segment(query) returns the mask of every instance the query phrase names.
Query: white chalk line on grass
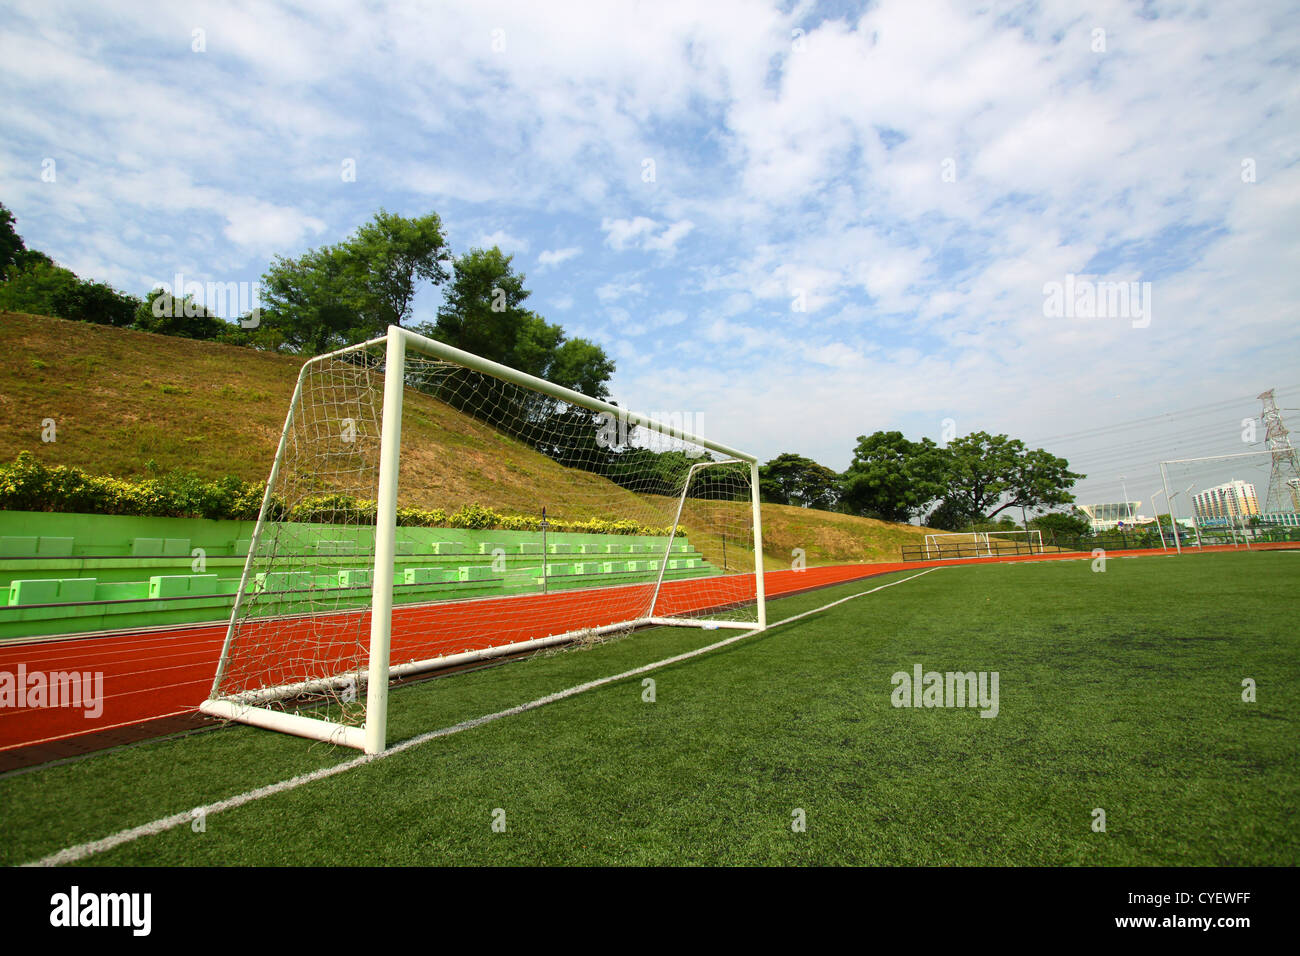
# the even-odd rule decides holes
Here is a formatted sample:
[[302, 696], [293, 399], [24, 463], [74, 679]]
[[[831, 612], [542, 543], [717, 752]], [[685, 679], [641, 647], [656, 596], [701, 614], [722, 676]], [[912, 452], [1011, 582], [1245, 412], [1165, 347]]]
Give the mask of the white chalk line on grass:
[[313, 771], [273, 784], [251, 790], [211, 804], [158, 819], [97, 840], [69, 847], [30, 863], [24, 866], [55, 866], [74, 863], [125, 844], [190, 824], [197, 818], [209, 816], [301, 787], [398, 754], [433, 740], [476, 728], [500, 719], [521, 714], [619, 681], [691, 659], [827, 610], [841, 604], [909, 581], [942, 568], [930, 568], [916, 574], [860, 592], [770, 624], [766, 630], [750, 630], [708, 645], [623, 672], [571, 687], [510, 708], [416, 736], [393, 746], [378, 754], [360, 756], [333, 766]]

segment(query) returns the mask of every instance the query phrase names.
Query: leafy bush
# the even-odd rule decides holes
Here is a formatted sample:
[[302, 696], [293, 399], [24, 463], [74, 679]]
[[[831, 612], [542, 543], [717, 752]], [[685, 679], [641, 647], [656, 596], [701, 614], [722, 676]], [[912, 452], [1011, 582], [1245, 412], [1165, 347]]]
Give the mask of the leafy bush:
[[[45, 466], [30, 452], [21, 452], [13, 464], [0, 465], [0, 510], [11, 510], [141, 516], [255, 520], [261, 510], [263, 487], [229, 475], [212, 481], [180, 470], [155, 475], [152, 461], [146, 466], [152, 476], [140, 479], [125, 479], [88, 474], [75, 466]], [[541, 516], [503, 514], [479, 505], [467, 505], [452, 514], [440, 509], [399, 508], [397, 518], [401, 526], [517, 531], [541, 531]], [[271, 519], [324, 523], [374, 522], [377, 503], [347, 495], [308, 496], [290, 507], [274, 496], [269, 507]], [[630, 535], [668, 535], [671, 528], [645, 526], [627, 519], [551, 520], [547, 524], [552, 531]]]

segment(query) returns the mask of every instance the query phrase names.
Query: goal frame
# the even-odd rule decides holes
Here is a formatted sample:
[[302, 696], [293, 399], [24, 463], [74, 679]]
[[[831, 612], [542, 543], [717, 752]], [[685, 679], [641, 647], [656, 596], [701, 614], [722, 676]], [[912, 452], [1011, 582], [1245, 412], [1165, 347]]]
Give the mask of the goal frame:
[[[998, 536], [1016, 534], [1027, 534], [1031, 554], [1043, 552], [1041, 529], [1018, 530], [955, 532], [925, 534], [926, 560], [958, 560], [966, 558], [995, 557], [989, 539], [990, 535]], [[967, 556], [943, 557], [938, 538], [963, 537], [972, 538], [977, 550], [977, 554]], [[939, 553], [932, 558], [931, 553], [932, 546]], [[978, 553], [982, 538], [984, 554]]]
[[[580, 634], [602, 633], [650, 625], [728, 628], [761, 631], [767, 628], [758, 457], [661, 423], [653, 419], [456, 348], [398, 326], [389, 325], [385, 335], [308, 359], [300, 370], [250, 542], [210, 695], [198, 708], [204, 714], [363, 750], [368, 755], [386, 750], [389, 683], [392, 678], [568, 642]], [[752, 518], [756, 621], [738, 621], [655, 616], [667, 561], [662, 559], [646, 617], [391, 667], [392, 612], [395, 577], [398, 495], [401, 470], [401, 437], [407, 351], [461, 366], [597, 413], [603, 413], [725, 456], [723, 460], [698, 461], [687, 470], [664, 557], [675, 538], [692, 479], [700, 468], [735, 463], [748, 464]], [[344, 354], [382, 345], [385, 349], [378, 488], [371, 590], [369, 648], [365, 672], [347, 674], [231, 696], [221, 696], [220, 690], [281, 465], [308, 374], [313, 366]], [[353, 683], [365, 683], [366, 709], [364, 726], [354, 726], [259, 706], [271, 700]]]
[[[1182, 555], [1181, 538], [1174, 513], [1171, 500], [1168, 465], [1185, 465], [1203, 462], [1236, 460], [1247, 458], [1253, 459], [1273, 455], [1273, 449], [1262, 449], [1248, 452], [1164, 460], [1160, 462], [1160, 468], [1163, 490], [1177, 554]], [[1239, 547], [1236, 543], [1236, 535], [1238, 526], [1246, 548], [1251, 550], [1251, 538], [1248, 532], [1244, 516], [1238, 515], [1239, 525], [1229, 524], [1235, 547]], [[1193, 505], [1191, 512], [1193, 527], [1197, 539], [1196, 546], [1199, 550], [1203, 547], [1200, 538], [1201, 522]], [[1173, 496], [1193, 491], [1194, 485], [1182, 492], [1175, 491]]]

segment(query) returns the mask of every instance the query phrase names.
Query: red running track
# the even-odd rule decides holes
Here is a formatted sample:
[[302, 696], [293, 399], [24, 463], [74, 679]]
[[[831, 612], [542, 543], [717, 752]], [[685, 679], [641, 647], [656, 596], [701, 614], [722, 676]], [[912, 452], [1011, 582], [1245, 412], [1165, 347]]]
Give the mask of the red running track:
[[[225, 623], [125, 633], [108, 632], [89, 637], [35, 641], [0, 646], [0, 671], [16, 676], [20, 666], [31, 672], [77, 671], [103, 674], [102, 713], [90, 716], [81, 708], [0, 707], [0, 751], [53, 742], [175, 715], [193, 713], [209, 691], [226, 630]], [[571, 591], [476, 602], [482, 637], [462, 640], [446, 653], [493, 646], [493, 631], [508, 630], [522, 640], [625, 619], [643, 604], [644, 585], [606, 589], [601, 598], [609, 616], [607, 621], [592, 621], [588, 604], [580, 618], [575, 617]], [[777, 597], [902, 570], [958, 564], [1087, 558], [1076, 553], [946, 561], [844, 565], [765, 573], [767, 596]], [[439, 620], [463, 611], [465, 601], [394, 608], [392, 663], [428, 657], [426, 635], [438, 628]], [[702, 593], [697, 580], [665, 583], [657, 613], [667, 616], [701, 608]], [[717, 601], [719, 579], [709, 579], [709, 600]], [[1126, 552], [1122, 556], [1166, 553], [1158, 549]], [[744, 590], [748, 575], [732, 579], [739, 591]], [[520, 632], [520, 621], [527, 621], [526, 631]], [[1228, 546], [1203, 550], [1234, 550]]]
[[[0, 751], [40, 744], [194, 711], [208, 695], [226, 631], [225, 623], [37, 641], [0, 646], [0, 671], [16, 675], [21, 665], [28, 672], [103, 673], [102, 713], [89, 715], [84, 708], [0, 707]], [[473, 602], [480, 636], [458, 640], [446, 653], [484, 648], [499, 642], [494, 633], [508, 630], [516, 641], [627, 619], [640, 613], [646, 597], [644, 585], [604, 588], [600, 599], [606, 620], [591, 620], [590, 601], [575, 611], [574, 591]], [[391, 662], [429, 658], [427, 636], [437, 631], [440, 622], [456, 617], [457, 631], [462, 629], [465, 601], [394, 608]], [[912, 565], [886, 564], [837, 566], [765, 573], [767, 594], [777, 596], [881, 574]], [[696, 582], [690, 580], [665, 583], [657, 613], [668, 616], [700, 608], [702, 595]], [[719, 584], [733, 579], [739, 595], [750, 576], [710, 580], [708, 600], [717, 602]], [[277, 622], [278, 638], [286, 637], [284, 622]]]

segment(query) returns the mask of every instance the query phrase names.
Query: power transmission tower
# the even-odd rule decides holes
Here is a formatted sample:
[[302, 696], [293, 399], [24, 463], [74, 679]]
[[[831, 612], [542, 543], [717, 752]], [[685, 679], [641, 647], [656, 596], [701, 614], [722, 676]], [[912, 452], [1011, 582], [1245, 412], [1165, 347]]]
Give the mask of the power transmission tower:
[[1271, 513], [1286, 511], [1300, 511], [1300, 458], [1290, 439], [1274, 397], [1274, 390], [1270, 389], [1257, 397], [1263, 402], [1262, 419], [1266, 428], [1266, 439], [1271, 455], [1272, 466], [1264, 512]]

